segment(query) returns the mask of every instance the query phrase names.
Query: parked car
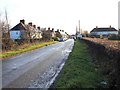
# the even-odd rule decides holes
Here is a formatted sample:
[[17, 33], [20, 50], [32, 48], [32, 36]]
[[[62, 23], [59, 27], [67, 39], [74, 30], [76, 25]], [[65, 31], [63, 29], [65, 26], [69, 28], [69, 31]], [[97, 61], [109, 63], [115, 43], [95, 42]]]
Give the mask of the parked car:
[[63, 42], [64, 41], [62, 37], [61, 37], [59, 41], [59, 42]]

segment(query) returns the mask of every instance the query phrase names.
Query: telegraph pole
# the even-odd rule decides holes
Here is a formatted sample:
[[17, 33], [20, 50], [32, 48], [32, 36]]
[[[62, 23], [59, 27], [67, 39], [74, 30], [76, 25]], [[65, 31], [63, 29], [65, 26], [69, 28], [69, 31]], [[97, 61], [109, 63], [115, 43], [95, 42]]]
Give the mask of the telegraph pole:
[[78, 31], [78, 29], [76, 25], [76, 34]]
[[79, 32], [81, 35], [80, 28], [80, 19], [79, 22]]

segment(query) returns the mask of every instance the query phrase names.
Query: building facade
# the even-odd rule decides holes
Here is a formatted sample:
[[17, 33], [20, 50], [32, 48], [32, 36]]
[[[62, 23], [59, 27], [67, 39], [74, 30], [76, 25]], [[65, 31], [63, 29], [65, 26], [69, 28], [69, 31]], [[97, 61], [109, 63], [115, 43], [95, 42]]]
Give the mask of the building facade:
[[97, 36], [102, 35], [107, 36], [113, 34], [118, 35], [118, 31], [114, 28], [110, 26], [111, 27], [105, 28], [99, 28], [97, 27], [93, 29], [90, 33], [91, 36]]

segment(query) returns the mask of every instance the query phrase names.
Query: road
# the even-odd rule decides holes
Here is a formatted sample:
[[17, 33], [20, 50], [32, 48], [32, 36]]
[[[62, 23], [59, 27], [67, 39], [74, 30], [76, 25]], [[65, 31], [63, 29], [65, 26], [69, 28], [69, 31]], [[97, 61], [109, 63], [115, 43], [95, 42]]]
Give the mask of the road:
[[55, 44], [44, 47], [39, 49], [22, 54], [8, 59], [2, 61], [2, 82], [3, 88], [49, 88], [50, 85], [54, 82], [55, 78], [58, 74], [64, 65], [65, 61], [69, 55], [69, 54], [71, 51], [74, 44], [74, 40], [73, 39], [69, 39], [69, 40], [63, 42], [59, 42]]

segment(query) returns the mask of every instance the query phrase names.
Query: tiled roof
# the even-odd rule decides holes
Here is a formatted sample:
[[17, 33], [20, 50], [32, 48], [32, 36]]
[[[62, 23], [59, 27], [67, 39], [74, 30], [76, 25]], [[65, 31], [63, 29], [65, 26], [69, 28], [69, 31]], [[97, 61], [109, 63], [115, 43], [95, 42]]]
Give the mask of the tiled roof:
[[104, 32], [109, 31], [107, 32], [112, 31], [118, 31], [116, 29], [111, 27], [112, 28], [95, 28], [90, 32]]
[[20, 23], [18, 24], [11, 29], [10, 30], [10, 31], [17, 30], [26, 30], [26, 28], [24, 24]]

